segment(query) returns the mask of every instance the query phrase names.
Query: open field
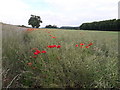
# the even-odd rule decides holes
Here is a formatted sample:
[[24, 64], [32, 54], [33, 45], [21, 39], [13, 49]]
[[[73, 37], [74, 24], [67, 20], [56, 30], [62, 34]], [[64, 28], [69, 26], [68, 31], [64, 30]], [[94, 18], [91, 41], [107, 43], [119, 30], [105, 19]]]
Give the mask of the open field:
[[76, 87], [83, 88], [120, 88], [120, 81], [118, 77], [118, 33], [116, 32], [92, 31], [72, 30], [50, 29], [30, 29], [20, 28], [13, 26], [7, 25], [3, 25], [2, 40], [2, 62], [3, 68], [2, 72], [3, 76], [3, 87], [8, 88], [12, 87], [15, 88], [30, 88], [30, 87], [34, 88], [38, 88], [42, 87], [47, 88], [51, 88], [49, 87], [56, 88]]

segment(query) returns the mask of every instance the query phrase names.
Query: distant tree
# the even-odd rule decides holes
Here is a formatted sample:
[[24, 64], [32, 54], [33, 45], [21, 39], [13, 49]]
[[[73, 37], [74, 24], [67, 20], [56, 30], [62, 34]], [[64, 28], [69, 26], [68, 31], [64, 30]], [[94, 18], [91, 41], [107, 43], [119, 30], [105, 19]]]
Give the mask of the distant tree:
[[34, 29], [34, 27], [39, 28], [40, 24], [41, 22], [42, 24], [42, 21], [40, 17], [41, 16], [31, 15], [30, 19], [28, 21], [28, 25], [31, 25]]
[[45, 29], [46, 28], [59, 28], [55, 25], [46, 25]]
[[46, 28], [51, 28], [53, 26], [51, 25], [46, 25], [45, 29]]

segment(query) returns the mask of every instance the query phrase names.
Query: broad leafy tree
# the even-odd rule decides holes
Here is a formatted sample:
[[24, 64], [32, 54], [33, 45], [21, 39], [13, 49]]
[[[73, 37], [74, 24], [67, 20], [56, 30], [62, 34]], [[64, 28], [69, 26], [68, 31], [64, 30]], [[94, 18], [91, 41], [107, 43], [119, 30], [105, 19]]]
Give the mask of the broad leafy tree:
[[41, 16], [31, 15], [30, 19], [28, 21], [28, 25], [30, 25], [34, 28], [39, 28], [40, 27], [40, 23], [42, 23], [42, 21], [40, 17]]

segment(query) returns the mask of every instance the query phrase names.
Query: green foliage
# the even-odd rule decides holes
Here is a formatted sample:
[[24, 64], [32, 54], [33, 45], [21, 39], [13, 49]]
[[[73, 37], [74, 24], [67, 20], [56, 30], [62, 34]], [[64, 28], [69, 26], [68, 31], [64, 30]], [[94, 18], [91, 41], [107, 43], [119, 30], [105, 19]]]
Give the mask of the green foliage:
[[40, 23], [42, 23], [40, 16], [31, 15], [31, 16], [28, 22], [28, 25], [32, 25], [33, 29], [34, 27], [38, 28], [40, 25]]
[[63, 26], [59, 28], [62, 29], [66, 29], [71, 30], [69, 29], [75, 30], [79, 30], [80, 28], [79, 27], [75, 27], [67, 26]]
[[45, 29], [46, 28], [59, 28], [55, 25], [51, 26], [53, 25], [46, 25]]
[[118, 20], [114, 19], [112, 20], [108, 20], [96, 22], [87, 23], [83, 23], [80, 27], [80, 29], [87, 30], [96, 30], [109, 31], [119, 31], [120, 29], [120, 19], [116, 19]]

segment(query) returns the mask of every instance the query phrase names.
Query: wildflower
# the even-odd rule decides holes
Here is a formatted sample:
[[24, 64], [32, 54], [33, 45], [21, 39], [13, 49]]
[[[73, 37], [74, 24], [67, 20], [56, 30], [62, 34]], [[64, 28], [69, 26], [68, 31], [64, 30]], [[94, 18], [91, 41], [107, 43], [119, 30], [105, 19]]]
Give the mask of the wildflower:
[[40, 50], [36, 50], [36, 51], [38, 54], [41, 53]]
[[49, 46], [46, 47], [50, 48], [50, 44]]
[[60, 48], [61, 46], [62, 45], [58, 45], [57, 48]]
[[58, 45], [59, 46], [55, 45], [50, 45], [46, 47], [50, 48], [54, 48], [55, 47], [60, 48], [62, 46]]
[[34, 55], [38, 55], [38, 52], [34, 52]]
[[42, 51], [42, 53], [46, 53], [46, 51]]
[[76, 44], [76, 47], [78, 47], [78, 44]]
[[94, 45], [92, 44], [94, 43], [90, 43], [90, 44], [87, 45], [89, 46]]
[[53, 37], [51, 38], [55, 38], [57, 37]]
[[53, 47], [56, 47], [56, 45], [53, 45]]
[[49, 48], [53, 48], [53, 46], [49, 45], [50, 46], [46, 46]]
[[80, 43], [80, 45], [84, 45], [84, 43]]
[[89, 46], [86, 46], [86, 48], [89, 48]]
[[28, 66], [32, 66], [32, 63], [30, 62], [26, 64], [30, 65]]
[[48, 35], [51, 36], [53, 35]]

